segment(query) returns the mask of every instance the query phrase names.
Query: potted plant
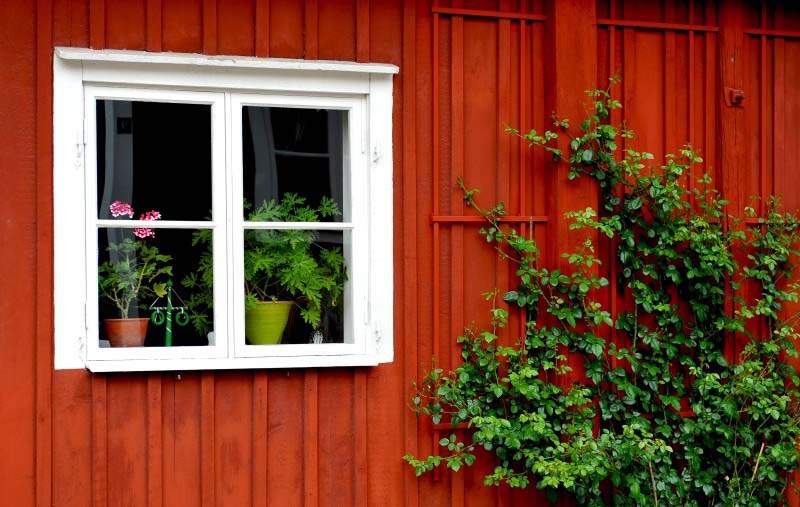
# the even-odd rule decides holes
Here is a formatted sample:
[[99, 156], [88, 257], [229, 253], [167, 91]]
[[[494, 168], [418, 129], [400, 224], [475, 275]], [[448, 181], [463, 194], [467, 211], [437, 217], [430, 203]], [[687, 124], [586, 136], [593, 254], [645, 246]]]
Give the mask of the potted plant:
[[[347, 277], [344, 258], [339, 248], [322, 246], [319, 242], [319, 232], [314, 230], [260, 229], [244, 230], [245, 335], [248, 343], [256, 345], [279, 343], [287, 325], [292, 308], [297, 308], [302, 319], [315, 330], [319, 329], [323, 312], [337, 309]], [[319, 222], [321, 218], [341, 215], [335, 201], [324, 196], [317, 208], [306, 205], [306, 198], [287, 192], [280, 201], [265, 201], [257, 208], [249, 212], [247, 218], [248, 222]], [[204, 246], [197, 271], [183, 279], [182, 285], [195, 290], [187, 301], [195, 327], [201, 334], [209, 331], [207, 312], [212, 302], [212, 260], [210, 251], [211, 231], [197, 231], [193, 238], [193, 244]], [[245, 209], [249, 211], [251, 207], [245, 203]]]
[[[111, 347], [132, 347], [143, 346], [148, 324], [149, 318], [130, 318], [131, 310], [135, 308], [146, 309], [145, 301], [153, 297], [159, 297], [166, 294], [166, 283], [158, 281], [172, 275], [171, 256], [162, 254], [156, 246], [146, 244], [149, 238], [155, 237], [155, 232], [148, 228], [134, 228], [132, 237], [124, 237], [115, 241], [110, 241], [107, 250], [110, 258], [98, 266], [99, 294], [102, 300], [116, 307], [120, 317], [103, 319]], [[112, 216], [116, 218], [124, 216], [133, 218], [133, 209], [129, 204], [116, 201], [109, 206]], [[141, 215], [140, 220], [159, 220], [161, 214], [157, 211], [150, 211]]]

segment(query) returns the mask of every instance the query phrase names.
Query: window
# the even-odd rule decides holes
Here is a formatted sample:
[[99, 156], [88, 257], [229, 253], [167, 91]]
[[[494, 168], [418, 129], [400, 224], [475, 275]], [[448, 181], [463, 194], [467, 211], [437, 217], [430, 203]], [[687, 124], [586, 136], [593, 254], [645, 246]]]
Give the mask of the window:
[[392, 76], [398, 69], [391, 65], [324, 62], [57, 48], [54, 60], [54, 135], [55, 367], [116, 371], [371, 365], [392, 360], [392, 171], [391, 148]]

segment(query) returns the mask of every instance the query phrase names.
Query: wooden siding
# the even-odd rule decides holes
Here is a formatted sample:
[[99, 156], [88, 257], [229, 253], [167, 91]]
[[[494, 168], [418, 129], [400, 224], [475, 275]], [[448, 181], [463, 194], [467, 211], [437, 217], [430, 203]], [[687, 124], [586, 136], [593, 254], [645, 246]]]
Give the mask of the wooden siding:
[[[560, 217], [563, 211], [596, 202], [592, 188], [567, 182], [540, 153], [533, 153], [503, 132], [502, 123], [541, 130], [553, 110], [576, 118], [575, 95], [617, 73], [625, 79], [616, 93], [627, 107], [617, 115], [640, 133], [633, 143], [664, 155], [688, 141], [700, 148], [737, 211], [761, 191], [782, 193], [788, 206], [800, 206], [800, 181], [793, 172], [800, 152], [800, 9], [788, 3], [735, 0], [552, 0], [455, 0], [440, 4], [395, 0], [8, 0], [0, 2], [1, 76], [6, 88], [0, 99], [0, 121], [4, 135], [0, 158], [0, 233], [8, 245], [0, 251], [0, 484], [3, 505], [112, 506], [505, 506], [543, 503], [540, 494], [482, 487], [482, 475], [492, 468], [488, 461], [468, 470], [417, 479], [400, 458], [405, 453], [431, 453], [443, 431], [407, 410], [410, 385], [429, 365], [433, 355], [447, 368], [458, 358], [454, 340], [466, 322], [484, 319], [488, 305], [477, 294], [508, 282], [511, 272], [484, 248], [452, 182], [458, 174], [480, 189], [483, 203], [505, 200], [523, 231], [543, 242], [551, 259], [571, 240]], [[91, 375], [84, 371], [52, 370], [52, 47], [73, 46], [396, 63], [394, 122], [395, 194], [395, 362], [373, 368]], [[742, 109], [725, 106], [722, 87], [742, 88], [747, 95]]]

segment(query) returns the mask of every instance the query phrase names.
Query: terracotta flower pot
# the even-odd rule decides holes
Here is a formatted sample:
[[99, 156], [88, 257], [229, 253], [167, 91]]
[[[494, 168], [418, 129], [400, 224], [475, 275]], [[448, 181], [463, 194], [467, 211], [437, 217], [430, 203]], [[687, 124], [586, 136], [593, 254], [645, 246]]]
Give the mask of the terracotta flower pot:
[[144, 346], [145, 338], [149, 320], [148, 318], [130, 318], [126, 319], [105, 319], [105, 323], [108, 337], [111, 347], [140, 347]]
[[245, 334], [248, 343], [254, 345], [266, 345], [279, 343], [287, 324], [290, 312], [294, 303], [290, 301], [273, 301], [268, 302], [258, 302], [255, 307], [247, 310], [245, 316]]

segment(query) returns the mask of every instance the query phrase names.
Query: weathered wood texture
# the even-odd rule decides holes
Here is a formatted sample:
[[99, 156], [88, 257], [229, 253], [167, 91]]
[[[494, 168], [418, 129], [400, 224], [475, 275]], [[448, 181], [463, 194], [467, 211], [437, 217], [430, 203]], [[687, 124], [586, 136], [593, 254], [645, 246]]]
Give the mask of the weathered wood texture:
[[[688, 141], [700, 149], [738, 211], [757, 192], [781, 192], [787, 205], [800, 207], [800, 181], [793, 173], [800, 151], [800, 40], [800, 9], [787, 2], [760, 3], [741, 0], [562, 0], [455, 0], [432, 9], [429, 1], [334, 0], [6, 0], [0, 3], [2, 81], [6, 87], [0, 101], [4, 143], [0, 153], [0, 233], [7, 245], [0, 252], [0, 481], [4, 505], [111, 506], [469, 506], [539, 505], [540, 494], [482, 487], [488, 463], [457, 473], [417, 479], [400, 458], [404, 453], [431, 453], [439, 431], [406, 409], [411, 384], [435, 357], [447, 368], [458, 358], [454, 340], [466, 322], [484, 319], [488, 305], [478, 293], [508, 283], [510, 271], [484, 248], [453, 184], [456, 175], [482, 190], [483, 203], [504, 200], [524, 231], [546, 244], [550, 256], [571, 243], [559, 214], [573, 207], [591, 205], [597, 195], [554, 174], [546, 160], [503, 133], [503, 123], [541, 131], [553, 110], [575, 117], [575, 95], [619, 72], [625, 81], [616, 93], [627, 107], [617, 115], [640, 133], [631, 144], [655, 151], [657, 158]], [[394, 123], [395, 189], [395, 362], [375, 368], [354, 369], [93, 375], [83, 371], [52, 371], [52, 93], [51, 58], [54, 45], [384, 62], [396, 64]], [[743, 108], [726, 107], [723, 87], [741, 88], [747, 93]], [[512, 331], [523, 325], [515, 316]]]

